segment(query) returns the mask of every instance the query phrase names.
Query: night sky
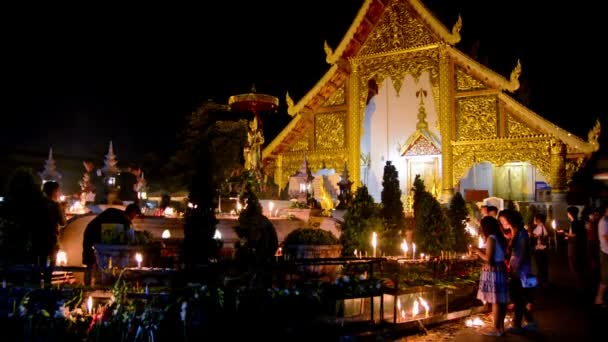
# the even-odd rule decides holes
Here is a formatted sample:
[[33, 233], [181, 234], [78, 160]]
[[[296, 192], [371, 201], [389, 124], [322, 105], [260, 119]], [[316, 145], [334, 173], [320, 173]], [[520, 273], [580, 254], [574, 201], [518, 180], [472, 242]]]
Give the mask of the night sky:
[[[212, 98], [225, 104], [230, 95], [248, 92], [254, 82], [258, 91], [280, 97], [281, 107], [266, 124], [267, 143], [290, 119], [285, 110], [284, 97], [287, 89], [295, 101], [304, 95], [328, 69], [323, 48], [324, 39], [335, 48], [348, 28], [363, 0], [309, 0], [305, 1], [220, 1], [188, 6], [144, 3], [138, 7], [102, 6], [17, 8], [3, 11], [1, 82], [3, 83], [2, 120], [0, 139], [3, 155], [45, 156], [51, 145], [59, 158], [74, 160], [93, 157], [101, 162], [109, 140], [114, 141], [119, 161], [137, 161], [148, 152], [167, 157], [175, 150], [177, 133], [184, 126], [184, 118], [199, 104]], [[530, 8], [530, 1], [475, 1], [425, 0], [426, 4], [450, 30], [459, 13], [463, 17], [462, 42], [456, 46], [469, 54], [478, 42], [477, 56], [485, 64], [507, 77], [519, 57], [523, 65], [522, 88], [528, 91], [531, 109], [584, 139], [597, 117], [607, 117], [605, 80], [608, 75], [605, 56], [600, 50], [606, 38], [599, 5], [575, 3], [566, 6], [548, 2], [545, 7]]]

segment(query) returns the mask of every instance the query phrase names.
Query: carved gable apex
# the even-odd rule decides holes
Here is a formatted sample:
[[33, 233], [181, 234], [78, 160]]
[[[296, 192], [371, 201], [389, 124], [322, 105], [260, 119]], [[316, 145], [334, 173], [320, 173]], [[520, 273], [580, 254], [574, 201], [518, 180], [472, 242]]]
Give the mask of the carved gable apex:
[[402, 0], [390, 0], [387, 4], [378, 22], [364, 44], [359, 55], [368, 55], [397, 50], [401, 50], [430, 45], [442, 41], [421, 19], [410, 3]]
[[439, 143], [437, 138], [430, 132], [426, 131], [417, 130], [400, 149], [400, 154], [403, 156], [412, 156], [435, 155], [441, 155], [441, 147]]

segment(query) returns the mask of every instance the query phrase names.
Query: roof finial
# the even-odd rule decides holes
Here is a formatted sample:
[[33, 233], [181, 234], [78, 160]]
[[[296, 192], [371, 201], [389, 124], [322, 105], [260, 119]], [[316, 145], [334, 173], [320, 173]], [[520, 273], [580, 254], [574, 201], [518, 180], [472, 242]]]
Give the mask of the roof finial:
[[335, 64], [333, 63], [332, 62], [332, 58], [334, 53], [332, 49], [329, 45], [327, 41], [325, 39], [324, 44], [324, 49], [326, 56], [326, 62], [329, 64]]

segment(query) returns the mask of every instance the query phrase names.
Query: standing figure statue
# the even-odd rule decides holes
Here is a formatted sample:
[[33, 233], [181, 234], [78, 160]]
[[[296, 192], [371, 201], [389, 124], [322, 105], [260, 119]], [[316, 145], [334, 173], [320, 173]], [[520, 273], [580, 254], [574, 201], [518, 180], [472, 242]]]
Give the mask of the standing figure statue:
[[258, 120], [256, 115], [253, 120], [250, 124], [250, 128], [248, 132], [247, 143], [244, 149], [245, 165], [246, 170], [257, 172], [261, 167], [261, 161], [262, 157], [261, 152], [261, 147], [264, 142], [263, 130], [258, 127]]

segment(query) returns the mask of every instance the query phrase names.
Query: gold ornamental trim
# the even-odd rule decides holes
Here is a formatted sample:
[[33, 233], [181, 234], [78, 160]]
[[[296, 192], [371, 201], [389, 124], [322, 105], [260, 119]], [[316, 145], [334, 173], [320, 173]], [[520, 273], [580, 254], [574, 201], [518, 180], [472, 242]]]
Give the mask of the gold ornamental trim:
[[[451, 32], [432, 14], [420, 0], [392, 0], [409, 3], [418, 16], [428, 25], [432, 32], [438, 36], [446, 43], [452, 45], [456, 44], [461, 40], [460, 31], [462, 27], [462, 20], [460, 16], [454, 25]], [[344, 57], [352, 57], [350, 56], [343, 56], [358, 30], [362, 23], [365, 19], [374, 0], [365, 0], [348, 30], [335, 50], [332, 50], [326, 42], [324, 46], [326, 57], [326, 62], [333, 65], [339, 60]], [[388, 1], [384, 1], [387, 3], [382, 10], [384, 11], [389, 9]], [[377, 24], [373, 23], [374, 27]], [[366, 37], [362, 40], [367, 40]], [[378, 18], [382, 16], [381, 14]], [[374, 30], [372, 29], [370, 33]]]
[[593, 153], [599, 149], [599, 144], [597, 140], [600, 128], [598, 122], [590, 132], [587, 142], [542, 117], [518, 102], [506, 94], [500, 93], [497, 98], [503, 102], [507, 111], [522, 122], [530, 126], [557, 138], [565, 143], [569, 147], [586, 154]]
[[262, 154], [262, 159], [264, 160], [270, 157], [273, 151], [279, 147], [279, 146], [291, 132], [299, 123], [302, 117], [298, 115], [299, 116], [294, 117], [282, 131], [263, 149]]
[[[311, 89], [308, 93], [297, 102], [297, 104], [291, 106], [290, 107], [288, 103], [288, 114], [292, 116], [300, 113], [303, 109], [319, 92], [332, 78], [339, 68], [339, 65], [332, 65], [330, 68], [323, 76]], [[290, 102], [293, 104], [293, 101]]]
[[521, 71], [521, 63], [518, 61], [508, 80], [505, 77], [476, 61], [457, 49], [450, 46], [446, 46], [447, 51], [454, 61], [466, 71], [473, 72], [477, 79], [482, 82], [490, 85], [501, 90], [506, 90], [510, 92], [516, 91], [520, 87], [519, 78]]

